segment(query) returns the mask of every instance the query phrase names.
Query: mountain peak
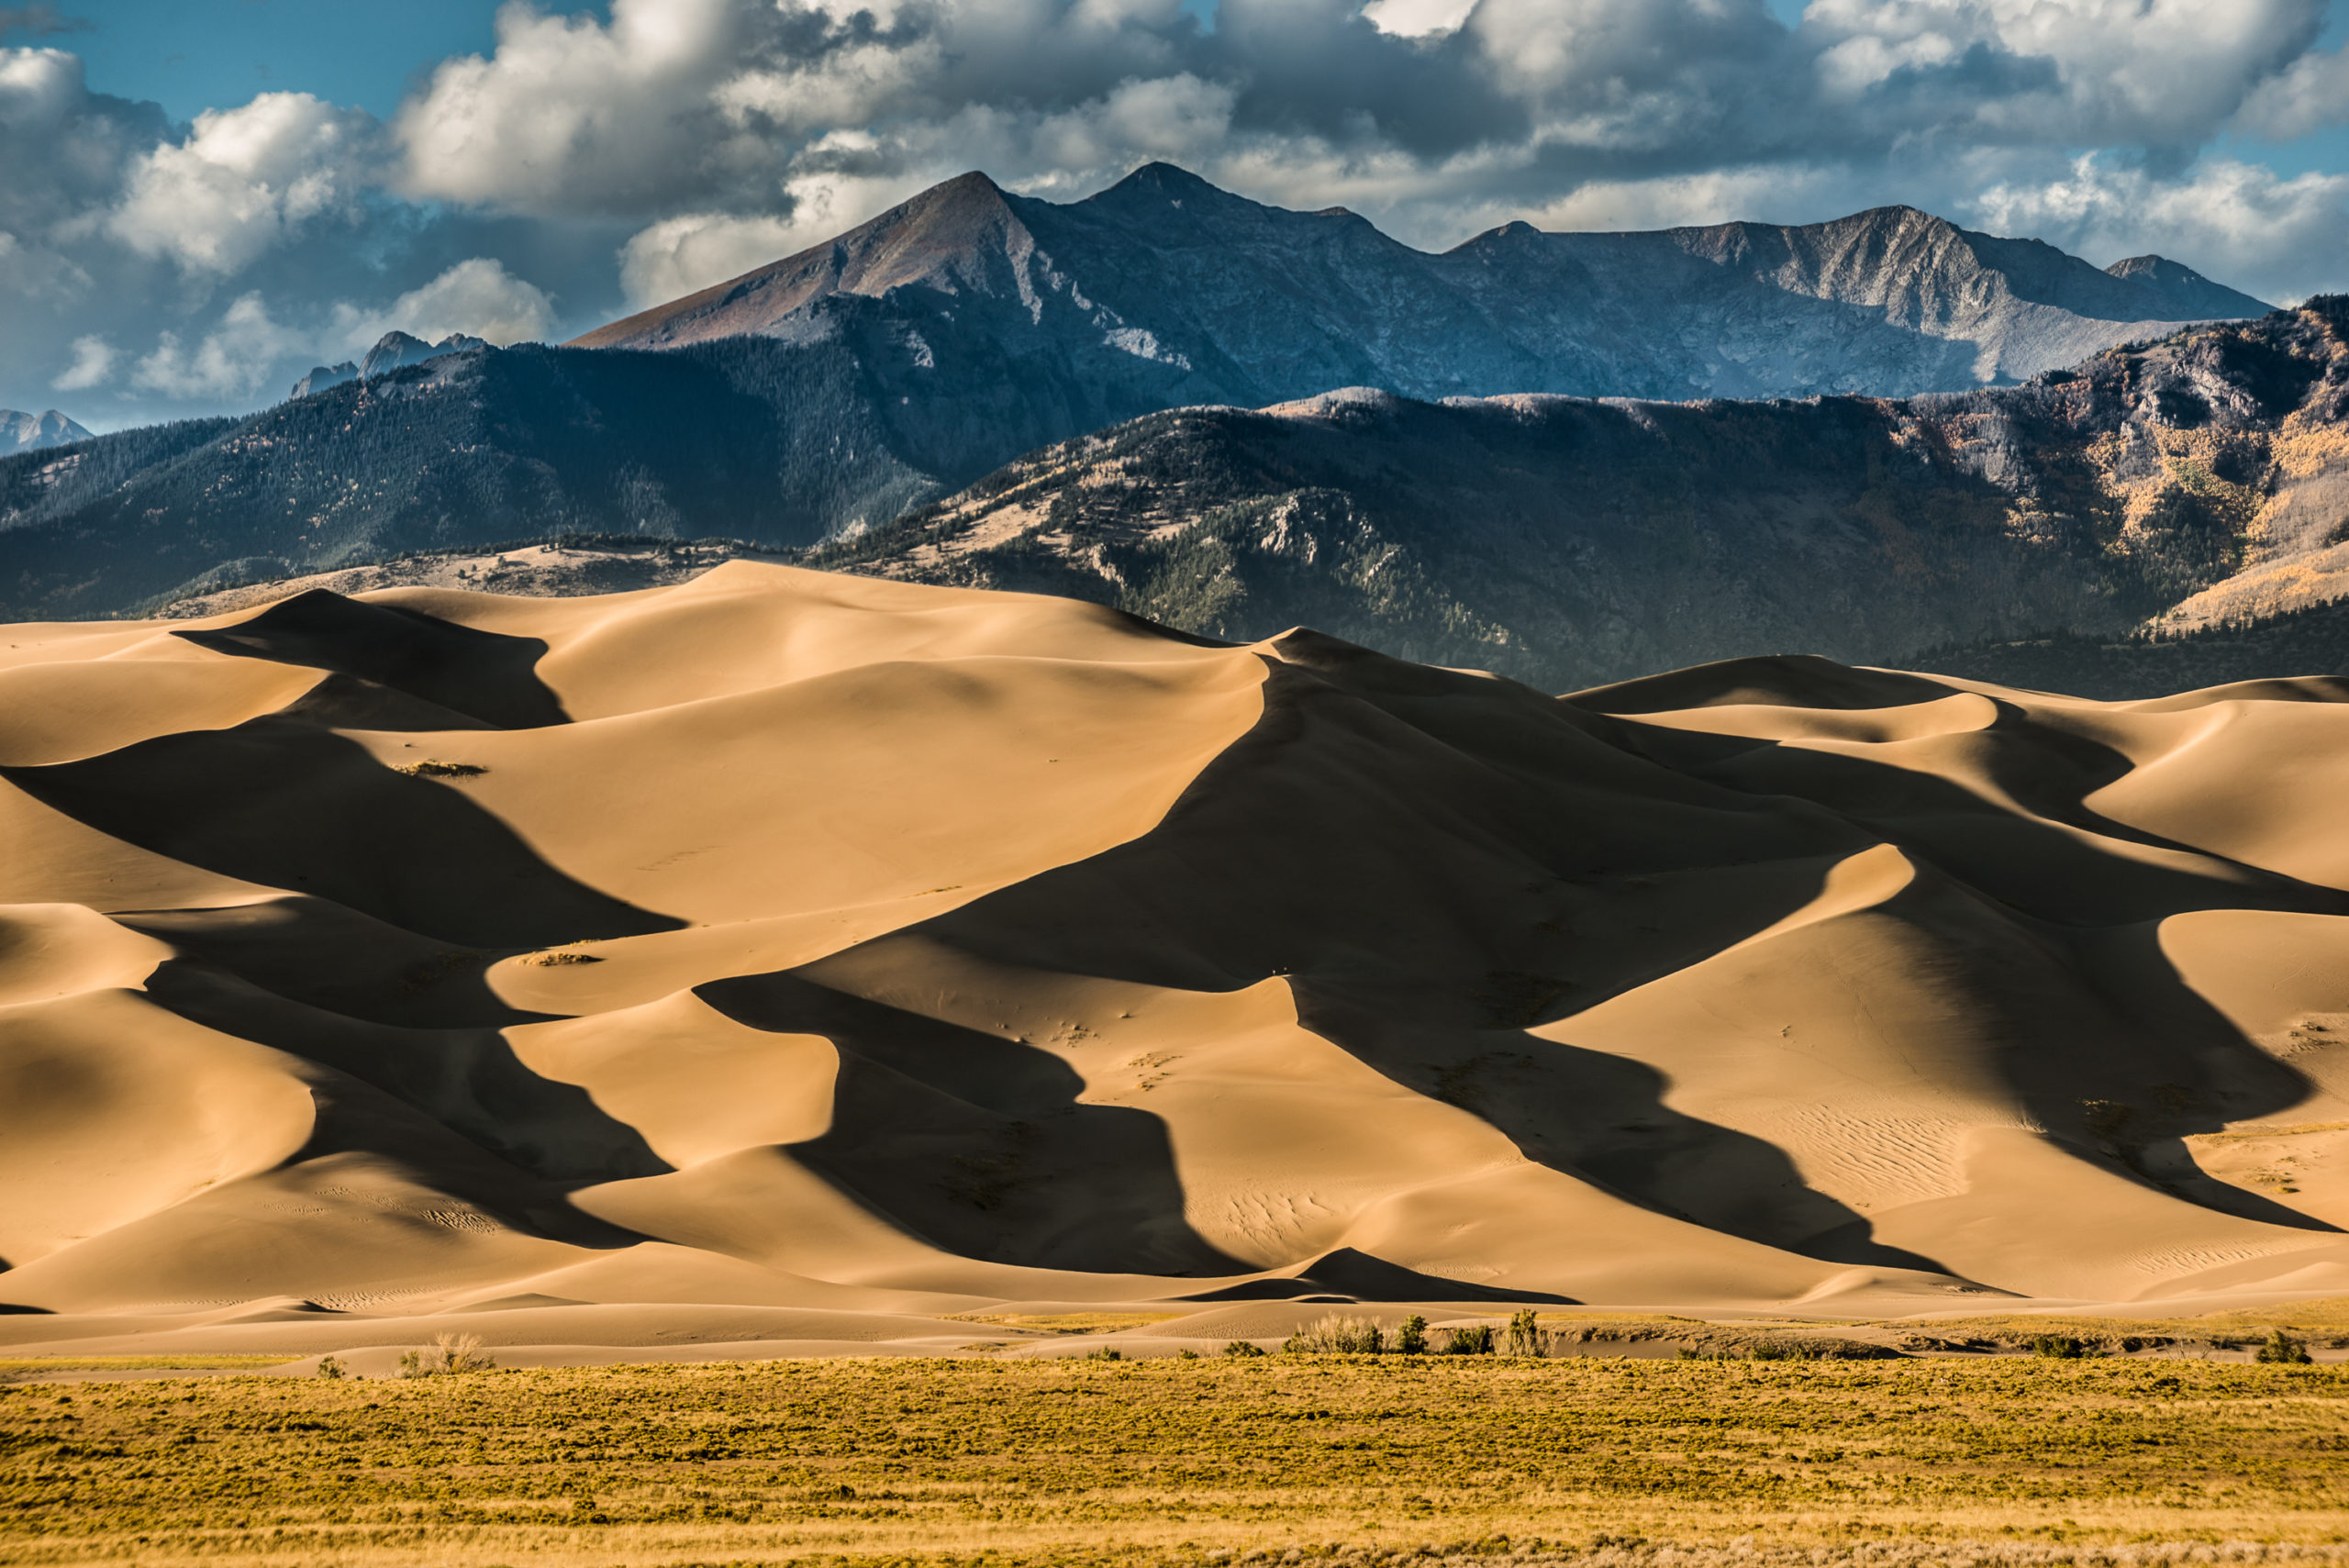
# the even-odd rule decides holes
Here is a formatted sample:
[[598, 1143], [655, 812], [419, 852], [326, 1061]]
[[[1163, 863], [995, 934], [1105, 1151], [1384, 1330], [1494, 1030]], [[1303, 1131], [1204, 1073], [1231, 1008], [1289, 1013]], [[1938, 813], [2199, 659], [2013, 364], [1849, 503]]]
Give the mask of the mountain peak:
[[61, 445], [94, 438], [92, 432], [53, 408], [39, 414], [0, 408], [0, 455]]
[[1222, 195], [1230, 195], [1202, 177], [1175, 164], [1163, 161], [1153, 161], [1138, 167], [1102, 194], [1106, 195], [1130, 190], [1165, 191], [1178, 195], [1202, 191]]
[[2150, 292], [2174, 310], [2177, 319], [2231, 318], [2266, 314], [2272, 307], [2266, 303], [2216, 283], [2184, 264], [2155, 254], [2149, 253], [2121, 260], [2103, 269], [2110, 276]]
[[985, 172], [974, 170], [929, 188], [834, 239], [584, 335], [569, 347], [671, 347], [707, 339], [763, 332], [818, 297], [837, 292], [878, 296], [897, 286], [974, 275], [985, 267], [984, 252], [1003, 249], [1021, 224], [1011, 197]]

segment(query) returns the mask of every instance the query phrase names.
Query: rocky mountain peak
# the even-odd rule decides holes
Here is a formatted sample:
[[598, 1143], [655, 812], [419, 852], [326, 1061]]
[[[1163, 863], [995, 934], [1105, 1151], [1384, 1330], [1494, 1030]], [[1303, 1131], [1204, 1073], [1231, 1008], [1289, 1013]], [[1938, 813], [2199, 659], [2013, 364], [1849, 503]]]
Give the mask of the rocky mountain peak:
[[2110, 276], [2151, 293], [2186, 318], [2231, 318], [2264, 313], [2263, 302], [2216, 283], [2181, 263], [2154, 253], [2120, 260], [2103, 270]]
[[355, 380], [373, 379], [406, 365], [419, 363], [443, 355], [490, 347], [484, 339], [454, 332], [434, 344], [404, 331], [395, 330], [379, 339], [361, 361], [317, 366], [294, 384], [288, 396], [299, 399]]
[[0, 455], [45, 448], [92, 439], [92, 432], [53, 408], [37, 414], [0, 408]]

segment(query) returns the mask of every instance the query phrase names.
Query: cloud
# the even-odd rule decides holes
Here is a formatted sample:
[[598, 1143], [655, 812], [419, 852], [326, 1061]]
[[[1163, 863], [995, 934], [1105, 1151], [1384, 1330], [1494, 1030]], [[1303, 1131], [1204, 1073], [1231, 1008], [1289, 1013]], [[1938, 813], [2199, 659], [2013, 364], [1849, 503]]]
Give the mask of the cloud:
[[174, 398], [250, 399], [275, 380], [284, 363], [310, 352], [310, 338], [279, 325], [271, 317], [258, 292], [235, 299], [216, 326], [193, 350], [186, 347], [177, 332], [162, 332], [153, 351], [136, 364], [130, 380], [136, 388]]
[[1363, 16], [1382, 32], [1410, 38], [1446, 35], [1457, 31], [1475, 7], [1475, 0], [1372, 0], [1364, 7]]
[[90, 92], [76, 57], [57, 48], [0, 50], [0, 289], [27, 305], [0, 312], [0, 404], [81, 367], [78, 341], [154, 345], [82, 388], [101, 417], [113, 399], [193, 411], [298, 375], [308, 361], [250, 372], [260, 351], [344, 357], [356, 335], [390, 327], [518, 339], [563, 336], [815, 244], [941, 180], [982, 168], [1011, 189], [1060, 201], [1083, 197], [1151, 158], [1172, 159], [1242, 195], [1291, 206], [1350, 206], [1405, 242], [1438, 250], [1506, 219], [1604, 228], [1728, 220], [1810, 221], [1901, 201], [1976, 226], [2038, 235], [2103, 259], [2155, 250], [2268, 298], [2349, 285], [2338, 170], [2304, 144], [2282, 174], [2242, 155], [2248, 137], [2289, 140], [2349, 122], [2349, 62], [2319, 48], [2328, 0], [1811, 0], [1791, 26], [1776, 0], [1217, 0], [1210, 27], [1181, 0], [611, 0], [607, 12], [511, 0], [497, 14], [494, 48], [432, 63], [385, 123], [299, 92], [269, 93], [173, 126], [157, 109]]
[[713, 96], [729, 75], [751, 8], [730, 0], [614, 0], [611, 20], [542, 15], [524, 0], [512, 0], [498, 12], [496, 51], [446, 61], [396, 117], [395, 128], [405, 156], [398, 182], [406, 195], [540, 214], [637, 209], [707, 184], [706, 166], [766, 157], [763, 146], [712, 129], [722, 121]]
[[364, 311], [347, 306], [338, 306], [333, 331], [348, 353], [361, 351], [389, 331], [399, 330], [436, 343], [454, 332], [478, 337], [502, 348], [518, 341], [543, 341], [553, 333], [553, 304], [543, 291], [508, 272], [497, 260], [473, 257], [454, 265], [427, 284], [398, 297], [386, 310]]
[[118, 356], [117, 351], [102, 337], [93, 334], [76, 339], [72, 345], [73, 363], [50, 382], [51, 388], [61, 391], [80, 391], [97, 386], [106, 380]]
[[1992, 185], [1972, 204], [1977, 221], [2000, 232], [2038, 236], [2102, 263], [2150, 250], [2166, 254], [2209, 274], [2280, 302], [2348, 285], [2340, 259], [2349, 255], [2349, 174], [2309, 173], [2287, 180], [2263, 166], [2225, 159], [2205, 160], [2181, 179], [2159, 180], [2142, 167], [2117, 166], [2109, 159], [2089, 155], [2078, 160], [2065, 176], [2038, 184]]
[[826, 238], [824, 214], [829, 204], [805, 204], [814, 207], [804, 220], [707, 213], [682, 215], [651, 226], [631, 237], [620, 251], [621, 278], [626, 295], [632, 306], [642, 307], [690, 294], [793, 253]]
[[23, 31], [37, 36], [55, 36], [93, 30], [94, 24], [86, 18], [62, 15], [53, 4], [38, 3], [21, 6], [0, 6], [0, 35]]
[[362, 112], [340, 109], [304, 93], [269, 93], [236, 109], [201, 113], [185, 142], [157, 146], [134, 162], [123, 198], [106, 221], [107, 231], [144, 257], [170, 256], [186, 270], [225, 274], [239, 271], [311, 218], [351, 211], [365, 183], [373, 121]]
[[2326, 53], [2303, 55], [2284, 71], [2263, 84], [2248, 100], [2237, 117], [2246, 128], [2277, 140], [2290, 140], [2317, 131], [2349, 123], [2349, 47]]

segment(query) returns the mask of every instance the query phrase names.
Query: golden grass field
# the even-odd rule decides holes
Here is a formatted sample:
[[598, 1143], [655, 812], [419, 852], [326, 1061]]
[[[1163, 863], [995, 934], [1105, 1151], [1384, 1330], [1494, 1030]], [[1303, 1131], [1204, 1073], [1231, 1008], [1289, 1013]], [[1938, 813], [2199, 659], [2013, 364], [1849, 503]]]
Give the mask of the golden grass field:
[[1124, 1564], [1280, 1560], [1365, 1561], [1394, 1552], [1529, 1562], [1565, 1553], [1658, 1562], [1737, 1561], [1999, 1562], [2334, 1559], [2349, 1549], [2349, 1371], [2181, 1359], [1936, 1358], [1856, 1363], [1652, 1360], [1275, 1356], [1152, 1361], [829, 1360], [495, 1372], [410, 1380], [244, 1377], [13, 1385], [0, 1391], [0, 1561], [10, 1563], [664, 1564], [770, 1562]]

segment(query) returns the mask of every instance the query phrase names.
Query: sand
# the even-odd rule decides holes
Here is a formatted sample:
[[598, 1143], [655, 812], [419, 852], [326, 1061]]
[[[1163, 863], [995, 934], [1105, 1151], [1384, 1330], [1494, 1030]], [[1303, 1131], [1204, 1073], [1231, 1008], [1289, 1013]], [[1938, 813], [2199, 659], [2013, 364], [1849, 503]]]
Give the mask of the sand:
[[2116, 706], [1798, 658], [1737, 661], [1567, 696], [1394, 661], [1307, 631], [1224, 647], [1073, 601], [923, 587], [736, 561], [668, 587], [557, 600], [406, 585], [344, 597], [320, 588], [191, 620], [0, 628], [0, 1342], [57, 1353], [366, 1351], [361, 1370], [438, 1332], [472, 1331], [529, 1361], [765, 1353], [1062, 1353], [1107, 1334], [1148, 1351], [1271, 1336], [1346, 1303], [1418, 1304], [1438, 1321], [1487, 1320], [1521, 1304], [1856, 1318], [1995, 1308], [2172, 1313], [2349, 1291], [2349, 686], [2310, 679]]

